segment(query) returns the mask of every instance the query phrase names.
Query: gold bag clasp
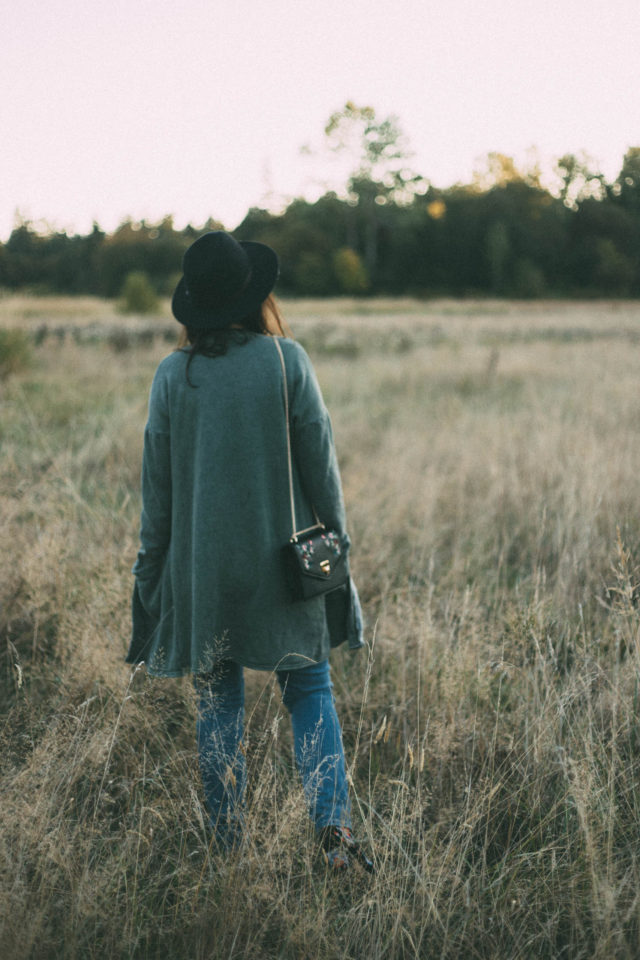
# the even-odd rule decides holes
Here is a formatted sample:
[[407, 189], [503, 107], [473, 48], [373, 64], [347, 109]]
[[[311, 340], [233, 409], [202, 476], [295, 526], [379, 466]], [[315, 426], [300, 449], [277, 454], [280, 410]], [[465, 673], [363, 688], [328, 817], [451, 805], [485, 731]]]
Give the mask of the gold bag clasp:
[[320, 567], [325, 575], [329, 576], [331, 571], [330, 564], [329, 560], [325, 559], [320, 562]]

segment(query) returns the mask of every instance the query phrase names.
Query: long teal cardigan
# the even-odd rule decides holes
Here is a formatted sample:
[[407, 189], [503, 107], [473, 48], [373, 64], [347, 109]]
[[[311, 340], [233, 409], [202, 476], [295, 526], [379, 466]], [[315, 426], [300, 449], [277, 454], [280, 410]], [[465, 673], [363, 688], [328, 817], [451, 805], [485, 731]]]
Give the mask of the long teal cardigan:
[[[133, 632], [127, 663], [144, 662], [152, 675], [171, 677], [210, 671], [217, 660], [228, 658], [253, 669], [295, 669], [326, 658], [331, 647], [346, 640], [351, 648], [362, 646], [362, 623], [357, 592], [352, 582], [340, 591], [306, 601], [291, 601], [286, 579], [282, 550], [291, 533], [282, 369], [273, 338], [257, 334], [231, 342], [226, 354], [217, 358], [194, 355], [186, 378], [187, 353], [177, 350], [160, 362], [151, 388], [142, 467], [141, 547], [134, 567]], [[310, 360], [302, 347], [291, 339], [280, 339], [286, 363], [298, 529], [313, 524], [312, 503], [324, 524], [339, 531], [348, 545], [343, 498], [330, 421]]]

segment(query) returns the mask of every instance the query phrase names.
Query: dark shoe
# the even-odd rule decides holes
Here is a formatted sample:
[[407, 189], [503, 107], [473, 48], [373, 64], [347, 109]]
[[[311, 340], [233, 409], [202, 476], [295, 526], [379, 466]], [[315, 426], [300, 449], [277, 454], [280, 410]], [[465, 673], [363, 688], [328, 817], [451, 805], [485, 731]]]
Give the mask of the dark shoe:
[[319, 830], [321, 848], [327, 865], [331, 870], [340, 871], [348, 869], [350, 862], [350, 858], [368, 872], [374, 873], [374, 865], [365, 854], [354, 838], [350, 829], [342, 826], [330, 825]]

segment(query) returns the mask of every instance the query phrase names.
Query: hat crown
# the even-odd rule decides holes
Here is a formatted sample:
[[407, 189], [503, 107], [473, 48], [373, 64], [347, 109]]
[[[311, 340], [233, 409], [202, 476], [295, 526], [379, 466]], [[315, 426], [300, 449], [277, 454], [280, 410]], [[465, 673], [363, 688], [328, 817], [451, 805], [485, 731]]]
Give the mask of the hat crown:
[[176, 286], [172, 299], [172, 311], [177, 320], [193, 330], [221, 329], [236, 322], [242, 322], [258, 309], [273, 289], [279, 270], [278, 256], [267, 244], [253, 241], [238, 241], [223, 231], [211, 231], [198, 238], [185, 252], [183, 258], [183, 275]]
[[250, 260], [242, 246], [230, 235], [222, 231], [214, 231], [204, 235], [194, 242], [184, 254], [183, 263], [183, 271], [187, 295], [195, 305], [202, 308], [209, 307], [217, 308], [226, 305], [241, 294], [247, 286], [251, 278], [252, 270]]

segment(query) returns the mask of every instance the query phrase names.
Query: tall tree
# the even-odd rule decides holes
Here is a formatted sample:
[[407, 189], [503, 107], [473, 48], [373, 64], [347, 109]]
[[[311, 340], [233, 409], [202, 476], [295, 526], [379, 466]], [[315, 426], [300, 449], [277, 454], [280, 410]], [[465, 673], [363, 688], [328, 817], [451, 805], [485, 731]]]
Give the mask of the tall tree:
[[410, 154], [407, 140], [402, 131], [397, 117], [392, 115], [379, 119], [371, 106], [359, 106], [348, 100], [344, 106], [332, 114], [325, 127], [325, 135], [328, 148], [335, 153], [349, 157], [351, 168], [347, 183], [347, 198], [354, 210], [348, 229], [348, 243], [355, 249], [358, 245], [359, 226], [362, 231], [364, 262], [367, 274], [374, 281], [376, 273], [381, 209], [388, 204], [405, 204], [410, 202], [417, 193], [424, 193], [427, 188], [426, 181], [409, 167]]
[[619, 198], [620, 204], [635, 214], [640, 214], [640, 147], [631, 147], [625, 154], [620, 172], [613, 186], [612, 191], [615, 197]]

